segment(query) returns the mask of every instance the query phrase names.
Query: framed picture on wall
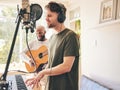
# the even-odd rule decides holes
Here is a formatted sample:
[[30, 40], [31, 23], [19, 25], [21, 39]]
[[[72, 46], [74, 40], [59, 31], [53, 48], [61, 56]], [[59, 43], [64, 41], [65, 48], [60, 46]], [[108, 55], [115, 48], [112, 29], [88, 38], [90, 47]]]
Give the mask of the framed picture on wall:
[[100, 23], [107, 22], [108, 21], [115, 20], [116, 14], [116, 10], [117, 0], [103, 0], [101, 3], [100, 16]]
[[117, 7], [117, 19], [120, 19], [120, 0], [118, 0]]

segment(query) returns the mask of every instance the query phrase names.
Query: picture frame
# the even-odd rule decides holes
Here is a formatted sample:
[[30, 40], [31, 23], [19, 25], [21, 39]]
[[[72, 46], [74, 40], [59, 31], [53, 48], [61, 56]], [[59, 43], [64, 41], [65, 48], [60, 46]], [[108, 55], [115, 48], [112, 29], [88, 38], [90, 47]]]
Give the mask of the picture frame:
[[117, 3], [117, 15], [116, 19], [120, 19], [120, 0], [118, 0]]
[[113, 20], [115, 20], [116, 16], [116, 10], [117, 0], [105, 0], [101, 2], [100, 16], [100, 20], [99, 23], [107, 22]]

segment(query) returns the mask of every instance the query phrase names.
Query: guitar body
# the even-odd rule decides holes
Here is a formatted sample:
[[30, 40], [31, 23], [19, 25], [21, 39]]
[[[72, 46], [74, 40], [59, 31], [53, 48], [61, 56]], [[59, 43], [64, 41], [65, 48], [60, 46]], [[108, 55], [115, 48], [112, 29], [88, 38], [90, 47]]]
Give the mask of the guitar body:
[[25, 53], [27, 54], [26, 55], [30, 57], [31, 59], [31, 55], [32, 54], [32, 55], [34, 59], [34, 61], [32, 61], [36, 64], [33, 66], [32, 66], [29, 64], [25, 62], [25, 65], [28, 72], [34, 72], [39, 66], [39, 65], [47, 63], [48, 59], [48, 55], [46, 55], [41, 58], [39, 58], [39, 54], [41, 53], [45, 53], [43, 52], [47, 51], [47, 47], [46, 46], [42, 46], [36, 50], [32, 50], [31, 49], [31, 54], [30, 53], [29, 51]]

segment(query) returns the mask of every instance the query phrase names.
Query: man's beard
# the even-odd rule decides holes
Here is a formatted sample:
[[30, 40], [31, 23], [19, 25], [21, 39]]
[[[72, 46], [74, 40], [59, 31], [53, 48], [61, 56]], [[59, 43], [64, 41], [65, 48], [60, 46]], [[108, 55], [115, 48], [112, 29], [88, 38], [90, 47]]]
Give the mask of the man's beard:
[[56, 26], [54, 24], [50, 24], [49, 26], [48, 24], [48, 28], [54, 28]]
[[44, 41], [45, 39], [45, 35], [42, 35], [40, 39], [38, 37], [38, 41]]

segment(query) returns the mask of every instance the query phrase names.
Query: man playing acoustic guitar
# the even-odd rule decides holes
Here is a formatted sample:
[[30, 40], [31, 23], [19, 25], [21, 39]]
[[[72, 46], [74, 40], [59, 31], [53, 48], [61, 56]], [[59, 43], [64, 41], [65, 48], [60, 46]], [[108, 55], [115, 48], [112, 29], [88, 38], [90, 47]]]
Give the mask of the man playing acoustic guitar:
[[25, 61], [25, 65], [28, 72], [34, 72], [34, 71], [38, 73], [38, 72], [42, 70], [45, 65], [46, 65], [48, 57], [47, 53], [47, 49], [48, 41], [45, 36], [46, 32], [44, 27], [43, 26], [39, 26], [36, 28], [36, 32], [37, 40], [35, 40], [30, 43], [29, 44], [30, 52], [28, 48], [25, 49], [21, 54], [21, 55], [24, 60], [22, 61]]

